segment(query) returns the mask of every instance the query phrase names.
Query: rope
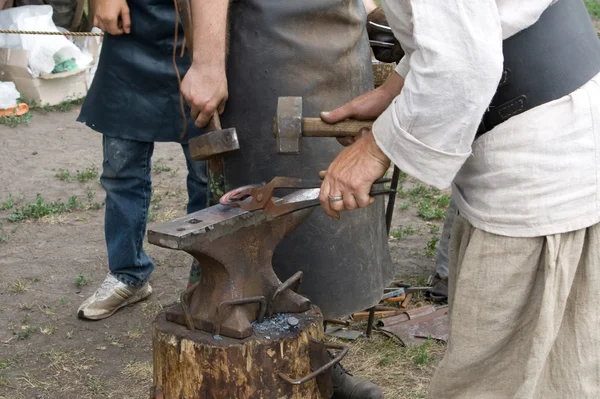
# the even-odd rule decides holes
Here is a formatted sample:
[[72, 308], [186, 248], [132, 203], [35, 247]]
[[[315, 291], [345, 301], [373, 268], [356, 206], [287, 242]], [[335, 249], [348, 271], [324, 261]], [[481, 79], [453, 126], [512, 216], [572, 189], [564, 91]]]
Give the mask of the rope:
[[35, 35], [57, 35], [68, 36], [66, 35], [73, 36], [103, 36], [104, 34], [103, 32], [99, 33], [89, 32], [55, 32], [33, 31], [9, 30], [0, 30], [0, 34], [12, 34]]

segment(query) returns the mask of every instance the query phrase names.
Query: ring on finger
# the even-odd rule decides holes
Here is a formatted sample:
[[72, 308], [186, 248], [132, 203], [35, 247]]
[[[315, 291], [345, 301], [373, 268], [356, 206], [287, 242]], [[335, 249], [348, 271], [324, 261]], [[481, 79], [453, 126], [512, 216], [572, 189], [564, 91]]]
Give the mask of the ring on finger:
[[334, 196], [328, 195], [329, 201], [334, 202], [342, 201], [343, 199], [343, 197], [341, 196]]

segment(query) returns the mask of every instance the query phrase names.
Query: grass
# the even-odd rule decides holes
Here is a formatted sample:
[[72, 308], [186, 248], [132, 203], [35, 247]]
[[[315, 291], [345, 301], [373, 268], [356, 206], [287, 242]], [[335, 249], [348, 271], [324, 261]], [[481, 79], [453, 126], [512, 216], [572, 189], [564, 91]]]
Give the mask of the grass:
[[87, 285], [89, 282], [85, 276], [81, 273], [78, 273], [75, 280], [75, 283], [77, 287], [81, 288]]
[[7, 210], [9, 210], [13, 208], [15, 204], [14, 200], [11, 194], [9, 194], [7, 199], [3, 202], [0, 205], [0, 211]]
[[347, 344], [351, 349], [342, 362], [345, 369], [361, 378], [371, 381], [381, 387], [386, 398], [403, 399], [410, 399], [425, 398], [430, 379], [438, 362], [441, 358], [445, 350], [445, 345], [436, 341], [417, 346], [410, 346], [404, 347], [397, 339], [388, 337], [379, 333], [374, 333], [371, 339], [365, 338], [350, 342], [345, 342], [340, 339], [328, 338], [328, 341]]
[[418, 203], [417, 215], [423, 219], [427, 221], [435, 220], [439, 220], [443, 219], [445, 214], [445, 210], [436, 205], [435, 202], [429, 199], [421, 199]]
[[62, 181], [71, 182], [73, 181], [73, 177], [68, 169], [60, 168], [59, 168], [56, 175], [57, 178]]
[[429, 224], [430, 233], [432, 234], [436, 234], [440, 233], [440, 227], [437, 225], [433, 224]]
[[16, 294], [20, 294], [25, 292], [29, 290], [29, 285], [21, 280], [17, 280], [9, 284], [9, 289], [12, 293]]
[[151, 362], [147, 361], [143, 362], [139, 361], [132, 361], [125, 366], [122, 373], [128, 378], [133, 379], [140, 381], [152, 381], [152, 374], [153, 370]]
[[89, 392], [94, 395], [103, 396], [106, 394], [106, 389], [105, 384], [101, 377], [96, 375], [88, 374], [87, 377], [86, 386]]
[[86, 186], [86, 192], [88, 204], [87, 203], [86, 209], [91, 210], [97, 210], [101, 208], [104, 204], [104, 202], [96, 202], [95, 199], [95, 192], [91, 186]]
[[52, 335], [56, 332], [56, 328], [52, 326], [48, 326], [46, 327], [40, 328], [40, 333], [42, 333], [44, 335]]
[[42, 113], [57, 112], [66, 112], [70, 111], [78, 106], [82, 105], [86, 97], [75, 99], [69, 99], [60, 103], [56, 105], [41, 105], [34, 102], [30, 105], [30, 109], [34, 110], [34, 111]]
[[60, 168], [58, 170], [56, 176], [59, 180], [67, 182], [72, 182], [76, 180], [81, 183], [85, 183], [91, 180], [97, 179], [99, 175], [99, 171], [95, 166], [91, 166], [81, 171], [77, 170], [73, 175], [68, 169]]
[[399, 240], [407, 236], [411, 235], [415, 233], [415, 231], [412, 225], [409, 225], [405, 227], [400, 226], [397, 228], [391, 231], [390, 236], [395, 239]]
[[47, 216], [65, 213], [83, 209], [83, 205], [75, 195], [68, 198], [67, 202], [64, 202], [60, 199], [50, 202], [46, 202], [41, 194], [36, 194], [36, 201], [32, 203], [26, 202], [22, 207], [14, 209], [12, 213], [8, 217], [11, 222], [20, 222], [26, 220], [33, 220], [40, 219]]
[[151, 200], [151, 204], [152, 210], [158, 210], [161, 208], [162, 196], [154, 191], [152, 193]]
[[81, 183], [85, 183], [91, 180], [96, 179], [97, 179], [99, 175], [99, 171], [98, 170], [95, 166], [92, 166], [87, 168], [82, 171], [77, 170], [76, 173], [76, 179]]
[[21, 326], [21, 331], [14, 333], [17, 337], [17, 340], [26, 340], [32, 335], [37, 332], [37, 329], [34, 327], [26, 325], [22, 325], [24, 326]]
[[588, 12], [592, 17], [600, 19], [600, 3], [596, 0], [584, 0], [584, 2], [588, 11]]
[[171, 168], [165, 165], [161, 164], [157, 162], [154, 167], [153, 170], [155, 174], [160, 174], [164, 172], [171, 172], [172, 170]]
[[[33, 115], [31, 111], [29, 111], [23, 115], [19, 116], [15, 114], [7, 116], [0, 116], [0, 125], [4, 125], [13, 128], [23, 124], [28, 125], [31, 120]], [[15, 112], [16, 114], [16, 109]]]
[[156, 213], [151, 210], [149, 210], [148, 215], [147, 221], [151, 223], [156, 221], [158, 217]]
[[437, 237], [432, 237], [428, 242], [425, 249], [425, 255], [430, 258], [434, 258], [436, 254], [436, 250], [437, 244], [441, 238]]
[[[30, 123], [33, 116], [33, 111], [42, 113], [55, 112], [67, 112], [82, 104], [85, 98], [79, 98], [81, 99], [68, 100], [56, 105], [49, 105], [41, 106], [32, 101], [28, 101], [29, 111], [23, 115], [19, 116], [15, 114], [16, 110], [12, 115], [0, 117], [0, 125], [4, 125], [13, 128], [23, 124], [27, 125]], [[25, 102], [24, 98], [20, 98], [17, 102]]]
[[415, 365], [420, 366], [424, 365], [428, 365], [435, 361], [435, 357], [429, 351], [433, 344], [433, 340], [429, 336], [424, 344], [416, 346], [409, 347], [409, 352], [412, 360]]

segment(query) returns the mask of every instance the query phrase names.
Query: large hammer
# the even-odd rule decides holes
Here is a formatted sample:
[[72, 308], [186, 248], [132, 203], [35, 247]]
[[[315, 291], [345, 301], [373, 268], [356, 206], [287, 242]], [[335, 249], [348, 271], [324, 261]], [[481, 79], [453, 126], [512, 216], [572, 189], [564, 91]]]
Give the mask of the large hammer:
[[362, 121], [349, 119], [333, 124], [329, 124], [323, 121], [319, 118], [312, 118], [302, 117], [302, 97], [278, 97], [277, 115], [274, 122], [274, 133], [277, 143], [277, 153], [284, 154], [299, 154], [301, 151], [302, 137], [339, 137], [356, 136], [359, 131], [363, 128], [371, 128], [374, 121]]
[[[356, 136], [359, 131], [363, 128], [371, 128], [374, 121], [362, 121], [349, 119], [332, 124], [326, 123], [319, 118], [310, 118], [302, 117], [302, 97], [278, 97], [277, 117], [274, 122], [274, 132], [277, 143], [277, 153], [284, 154], [299, 154], [301, 151], [302, 137], [339, 137]], [[400, 172], [398, 167], [394, 166], [393, 176], [390, 188], [392, 192], [390, 195], [386, 212], [386, 227], [389, 235], [391, 224], [395, 204], [396, 194], [399, 182]]]
[[[235, 128], [222, 129], [219, 116], [216, 111], [206, 128], [207, 133], [189, 140], [189, 148], [191, 159], [195, 161], [206, 160], [213, 162], [222, 163], [222, 156], [233, 151], [239, 150], [239, 143], [236, 130]], [[180, 16], [185, 38], [186, 45], [190, 55], [190, 59], [193, 59], [193, 27], [192, 10], [189, 0], [177, 0], [176, 3], [178, 15]]]

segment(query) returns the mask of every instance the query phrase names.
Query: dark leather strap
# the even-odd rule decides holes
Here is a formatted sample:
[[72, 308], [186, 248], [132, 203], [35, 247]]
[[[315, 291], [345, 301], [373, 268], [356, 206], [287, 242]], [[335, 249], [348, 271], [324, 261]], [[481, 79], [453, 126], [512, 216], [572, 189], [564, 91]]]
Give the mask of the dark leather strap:
[[535, 24], [511, 37], [503, 41], [504, 72], [495, 95], [482, 119], [476, 138], [514, 116], [540, 105], [562, 97], [571, 93], [585, 84], [600, 71], [600, 41], [582, 0], [560, 0], [545, 11]]

